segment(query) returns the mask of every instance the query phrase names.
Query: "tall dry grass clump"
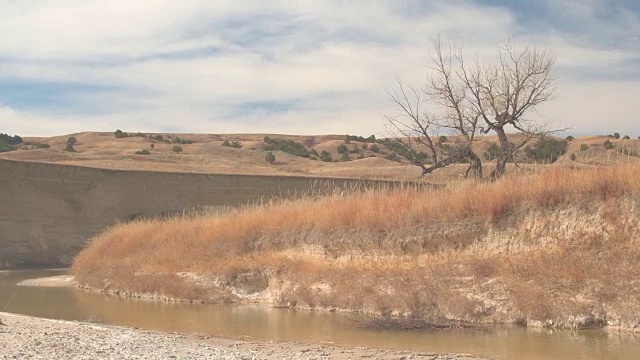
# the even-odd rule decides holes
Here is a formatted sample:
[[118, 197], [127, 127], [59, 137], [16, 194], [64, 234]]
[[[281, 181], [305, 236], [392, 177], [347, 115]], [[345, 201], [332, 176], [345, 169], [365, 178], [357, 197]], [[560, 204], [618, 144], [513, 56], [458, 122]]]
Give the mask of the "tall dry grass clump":
[[[445, 318], [468, 321], [549, 321], [558, 317], [582, 319], [602, 318], [603, 304], [636, 304], [632, 293], [614, 287], [635, 272], [632, 262], [640, 259], [637, 246], [638, 212], [635, 200], [640, 199], [640, 167], [603, 167], [579, 170], [553, 167], [538, 174], [508, 178], [492, 183], [470, 183], [458, 188], [429, 188], [379, 189], [353, 193], [346, 197], [340, 195], [279, 201], [237, 209], [224, 216], [202, 216], [143, 221], [117, 225], [97, 237], [74, 261], [72, 270], [81, 284], [100, 289], [175, 298], [211, 301], [263, 300], [279, 305], [319, 308], [337, 308], [386, 315]], [[619, 270], [620, 263], [628, 263], [633, 269]], [[580, 296], [588, 301], [578, 304]]]

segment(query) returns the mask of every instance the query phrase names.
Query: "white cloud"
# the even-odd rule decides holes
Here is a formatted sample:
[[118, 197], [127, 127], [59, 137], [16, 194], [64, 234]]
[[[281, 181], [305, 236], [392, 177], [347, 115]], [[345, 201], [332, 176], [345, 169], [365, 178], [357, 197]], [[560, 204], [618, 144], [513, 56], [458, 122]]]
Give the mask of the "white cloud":
[[[0, 80], [59, 83], [61, 105], [52, 110], [39, 103], [18, 107], [0, 97], [4, 130], [24, 134], [55, 134], [88, 130], [112, 130], [117, 127], [134, 131], [172, 130], [190, 132], [265, 132], [382, 134], [385, 130], [380, 117], [393, 109], [385, 98], [384, 85], [394, 84], [395, 74], [419, 87], [424, 78], [429, 38], [441, 33], [464, 41], [467, 52], [492, 57], [497, 45], [513, 34], [515, 40], [556, 49], [559, 68], [605, 67], [638, 58], [638, 50], [606, 49], [574, 44], [563, 32], [525, 33], [512, 11], [504, 8], [480, 6], [467, 1], [422, 3], [416, 2], [405, 8], [395, 2], [379, 2], [372, 6], [347, 5], [343, 2], [296, 2], [295, 7], [285, 2], [214, 2], [157, 0], [121, 2], [109, 1], [54, 1], [0, 3]], [[584, 124], [583, 131], [597, 131], [601, 113], [632, 111], [633, 98], [621, 95], [616, 102], [596, 103], [598, 85], [560, 76], [560, 97], [547, 116], [581, 114], [568, 122]], [[639, 82], [615, 83], [607, 83], [608, 94], [639, 91]], [[290, 109], [246, 109], [257, 102], [292, 103]], [[64, 93], [64, 83], [86, 84], [87, 93]], [[585, 106], [577, 103], [576, 93], [592, 97], [583, 99], [586, 104], [598, 104], [598, 111], [584, 111]], [[592, 6], [579, 13], [584, 20], [593, 17]], [[106, 88], [98, 93], [90, 91], [91, 85]], [[212, 53], [195, 56], [201, 51]]]

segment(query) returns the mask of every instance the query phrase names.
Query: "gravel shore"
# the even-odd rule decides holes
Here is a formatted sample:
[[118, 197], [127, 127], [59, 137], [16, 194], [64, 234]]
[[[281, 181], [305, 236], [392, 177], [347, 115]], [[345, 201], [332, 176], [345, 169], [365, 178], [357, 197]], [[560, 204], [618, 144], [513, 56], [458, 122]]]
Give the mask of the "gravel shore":
[[215, 338], [193, 334], [169, 333], [90, 323], [53, 320], [6, 313], [0, 313], [0, 319], [4, 325], [0, 325], [0, 359], [201, 359], [263, 359], [267, 360], [284, 359], [391, 359], [471, 360], [480, 358], [467, 355], [450, 355], [427, 353], [419, 353], [361, 348], [342, 348], [329, 346], [294, 343], [240, 341], [231, 339]]

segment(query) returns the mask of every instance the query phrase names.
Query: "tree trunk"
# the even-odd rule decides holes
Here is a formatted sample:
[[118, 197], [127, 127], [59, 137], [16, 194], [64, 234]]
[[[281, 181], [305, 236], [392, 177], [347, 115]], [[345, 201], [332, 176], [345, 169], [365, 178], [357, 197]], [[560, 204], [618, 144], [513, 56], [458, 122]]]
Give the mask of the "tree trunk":
[[496, 167], [494, 169], [491, 173], [489, 177], [492, 181], [496, 180], [503, 176], [506, 170], [506, 164], [511, 155], [512, 150], [507, 136], [503, 127], [495, 127], [494, 130], [498, 136], [502, 153], [497, 159]]
[[468, 177], [470, 172], [472, 172], [474, 178], [478, 179], [482, 179], [483, 177], [483, 171], [482, 164], [481, 160], [477, 154], [470, 149], [467, 155], [469, 159], [470, 164], [466, 171], [465, 176], [466, 177]]

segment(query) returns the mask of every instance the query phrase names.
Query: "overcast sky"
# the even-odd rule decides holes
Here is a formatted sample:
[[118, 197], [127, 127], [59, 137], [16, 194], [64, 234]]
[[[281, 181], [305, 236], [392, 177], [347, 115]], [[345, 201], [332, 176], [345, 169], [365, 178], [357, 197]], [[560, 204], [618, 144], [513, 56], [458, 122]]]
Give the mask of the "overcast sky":
[[560, 126], [571, 126], [574, 134], [619, 133], [640, 136], [640, 0], [426, 1], [246, 1], [132, 0], [126, 1], [0, 0], [0, 131], [25, 135], [51, 135], [87, 131], [200, 132], [208, 133], [253, 132], [305, 134], [384, 134], [382, 115], [394, 112], [384, 90], [398, 76], [417, 86], [424, 84], [429, 40], [438, 34], [463, 42], [467, 53], [492, 54], [509, 36], [517, 45], [533, 45], [556, 51], [557, 99], [536, 114]]

